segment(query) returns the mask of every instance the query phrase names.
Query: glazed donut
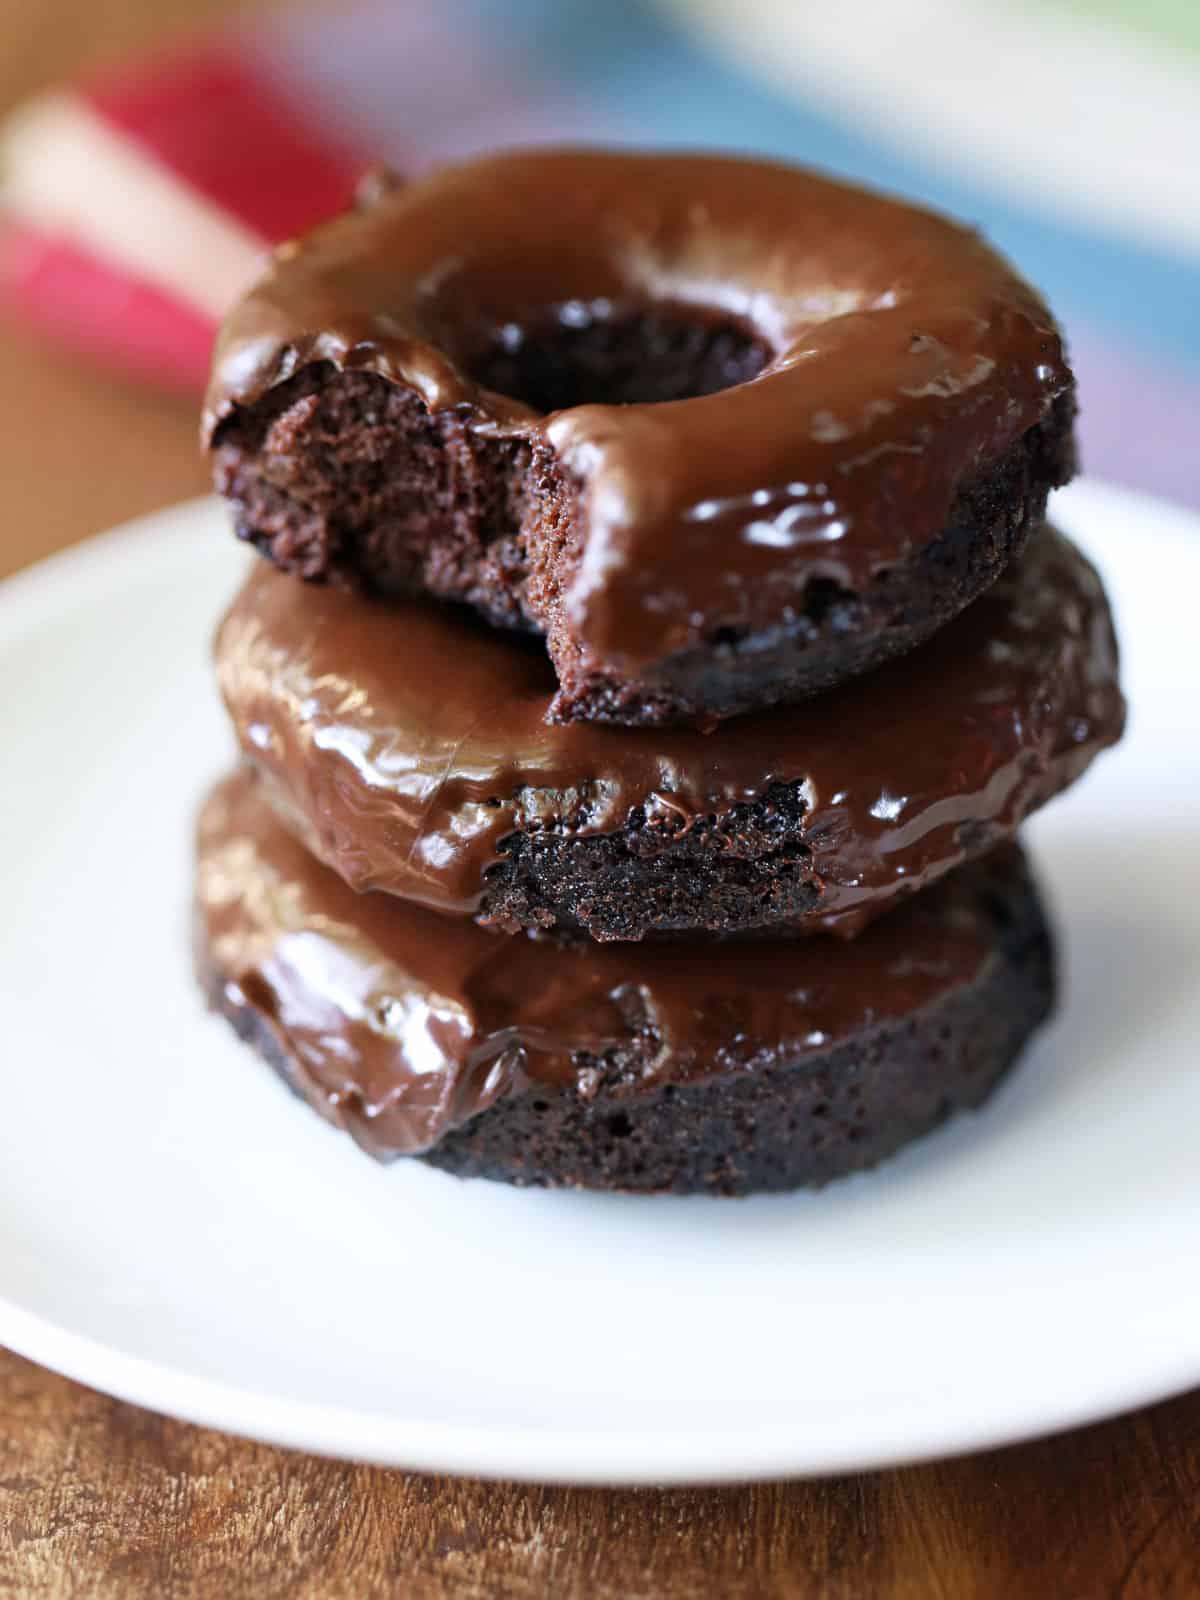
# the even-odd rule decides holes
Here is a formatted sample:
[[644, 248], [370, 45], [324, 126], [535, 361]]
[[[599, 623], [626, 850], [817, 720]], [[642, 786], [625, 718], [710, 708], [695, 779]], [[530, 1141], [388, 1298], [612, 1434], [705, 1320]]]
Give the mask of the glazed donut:
[[1054, 991], [1053, 950], [1038, 895], [1017, 845], [1002, 846], [876, 925], [851, 947], [836, 941], [602, 947], [494, 937], [470, 923], [351, 891], [296, 844], [267, 808], [251, 777], [241, 772], [216, 787], [199, 818], [195, 956], [210, 1001], [310, 1105], [379, 1160], [416, 1154], [451, 1172], [518, 1183], [622, 1190], [735, 1194], [819, 1184], [876, 1163], [957, 1110], [980, 1104], [1049, 1012]]
[[230, 314], [218, 344], [204, 424], [218, 487], [232, 502], [237, 531], [283, 567], [309, 579], [348, 578], [382, 594], [422, 591], [471, 604], [493, 622], [543, 633], [559, 681], [551, 717], [632, 724], [701, 723], [819, 691], [909, 650], [992, 583], [1043, 516], [1047, 493], [1073, 471], [1073, 380], [1054, 321], [1042, 301], [975, 233], [928, 212], [785, 165], [706, 155], [544, 150], [481, 158], [396, 189], [378, 186], [375, 201], [280, 249], [262, 280]]
[[548, 725], [544, 713], [555, 683], [545, 653], [445, 608], [416, 600], [374, 601], [331, 586], [302, 586], [259, 562], [217, 632], [217, 677], [240, 746], [287, 827], [350, 884], [512, 932], [524, 928], [612, 942], [680, 934], [831, 930], [847, 935], [992, 846], [1081, 773], [1121, 732], [1124, 714], [1110, 614], [1099, 578], [1077, 549], [1046, 528], [974, 608], [904, 659], [816, 699], [738, 719], [711, 736], [689, 728], [638, 734], [597, 725]]

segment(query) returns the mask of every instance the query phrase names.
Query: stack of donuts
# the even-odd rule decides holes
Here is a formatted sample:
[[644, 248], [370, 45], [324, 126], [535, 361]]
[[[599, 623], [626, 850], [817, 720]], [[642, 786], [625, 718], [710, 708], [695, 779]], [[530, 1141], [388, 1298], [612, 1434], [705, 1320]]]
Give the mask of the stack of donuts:
[[314, 1107], [378, 1158], [413, 1155], [446, 1170], [528, 1184], [731, 1194], [815, 1185], [878, 1162], [955, 1111], [981, 1103], [1053, 1007], [1053, 945], [1016, 829], [1121, 736], [1124, 712], [1111, 619], [1101, 582], [1080, 551], [1044, 521], [1047, 493], [1073, 473], [1074, 382], [1045, 304], [977, 235], [933, 214], [787, 166], [703, 155], [568, 150], [504, 153], [406, 184], [373, 181], [357, 209], [282, 249], [224, 326], [206, 407], [205, 440], [236, 531], [262, 554], [217, 632], [216, 673], [244, 760], [204, 804], [198, 832], [197, 962], [211, 1001]]

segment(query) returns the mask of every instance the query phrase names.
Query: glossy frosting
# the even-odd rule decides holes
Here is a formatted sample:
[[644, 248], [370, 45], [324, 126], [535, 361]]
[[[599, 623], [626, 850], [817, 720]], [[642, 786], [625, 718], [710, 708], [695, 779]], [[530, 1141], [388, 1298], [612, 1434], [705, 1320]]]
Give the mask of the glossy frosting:
[[555, 677], [542, 650], [473, 623], [448, 607], [374, 601], [332, 588], [301, 585], [258, 562], [217, 634], [218, 678], [243, 751], [267, 778], [276, 805], [309, 846], [356, 888], [379, 888], [442, 911], [474, 912], [506, 835], [523, 828], [569, 836], [615, 832], [641, 807], [653, 825], [671, 829], [762, 796], [773, 782], [804, 784], [807, 841], [823, 890], [811, 923], [853, 933], [898, 894], [930, 882], [1006, 831], [1076, 776], [1122, 732], [1123, 710], [1110, 614], [1098, 576], [1069, 541], [1047, 528], [1000, 582], [928, 644], [873, 675], [798, 705], [732, 720], [711, 736], [692, 730], [627, 730], [545, 721]]
[[[557, 469], [539, 482], [580, 488], [580, 535], [560, 599], [585, 660], [626, 675], [698, 642], [715, 624], [756, 629], [791, 621], [812, 578], [829, 578], [857, 591], [945, 530], [957, 488], [996, 461], [1072, 385], [1058, 333], [1046, 306], [975, 233], [924, 211], [787, 166], [711, 156], [544, 150], [513, 153], [442, 170], [282, 248], [264, 279], [230, 315], [219, 342], [204, 424], [209, 439], [223, 419], [314, 360], [377, 373], [415, 392], [431, 411], [460, 408], [478, 429], [546, 446]], [[545, 416], [471, 381], [465, 352], [480, 334], [619, 315], [650, 303], [738, 319], [773, 353], [759, 377], [714, 395], [653, 405], [580, 405]]]
[[197, 898], [200, 946], [221, 976], [228, 1004], [254, 1013], [275, 1039], [293, 1080], [314, 1106], [377, 1157], [417, 1153], [504, 1095], [546, 1085], [592, 1096], [606, 1071], [635, 1076], [647, 1088], [821, 1054], [867, 1027], [907, 1016], [981, 974], [995, 937], [976, 869], [961, 874], [881, 922], [851, 946], [832, 940], [563, 947], [524, 936], [511, 938], [378, 895], [357, 896], [305, 852], [278, 823], [245, 771], [217, 786], [199, 823]]

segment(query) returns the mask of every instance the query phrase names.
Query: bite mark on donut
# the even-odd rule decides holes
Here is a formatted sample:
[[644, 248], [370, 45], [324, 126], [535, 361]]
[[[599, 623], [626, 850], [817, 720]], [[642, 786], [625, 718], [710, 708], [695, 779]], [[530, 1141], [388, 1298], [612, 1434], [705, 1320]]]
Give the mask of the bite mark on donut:
[[[547, 446], [480, 427], [468, 408], [431, 413], [416, 394], [372, 372], [343, 370], [323, 361], [310, 365], [222, 424], [215, 441], [216, 487], [233, 503], [237, 532], [283, 568], [311, 581], [354, 579], [384, 595], [422, 590], [471, 605], [496, 625], [543, 633], [565, 688], [585, 670], [579, 643], [561, 615], [561, 603], [581, 554], [580, 485]], [[771, 357], [766, 344], [737, 322], [692, 308], [626, 308], [570, 303], [525, 326], [515, 322], [459, 332], [458, 361], [474, 382], [543, 414], [584, 404], [646, 404], [710, 394], [755, 377]]]
[[[870, 592], [853, 591], [817, 575], [788, 623], [748, 641], [744, 630], [720, 625], [690, 653], [662, 663], [654, 678], [619, 678], [590, 658], [564, 606], [584, 550], [588, 491], [535, 428], [507, 431], [481, 419], [471, 404], [431, 412], [416, 392], [378, 373], [314, 361], [221, 421], [214, 438], [215, 485], [232, 503], [236, 531], [282, 568], [308, 580], [356, 583], [383, 595], [423, 591], [471, 606], [494, 625], [543, 636], [561, 686], [549, 713], [554, 719], [652, 725], [683, 721], [711, 724], [741, 708], [810, 694], [911, 648], [997, 576], [1041, 519], [1049, 484], [1065, 482], [1073, 470], [1073, 393], [1061, 395], [1043, 420], [978, 477], [963, 484], [947, 528], [906, 571], [880, 571]], [[651, 404], [750, 382], [770, 359], [771, 351], [746, 328], [708, 312], [627, 309], [615, 318], [608, 308], [557, 309], [551, 330], [536, 322], [461, 330], [453, 358], [483, 399], [502, 391], [537, 415], [544, 405]]]

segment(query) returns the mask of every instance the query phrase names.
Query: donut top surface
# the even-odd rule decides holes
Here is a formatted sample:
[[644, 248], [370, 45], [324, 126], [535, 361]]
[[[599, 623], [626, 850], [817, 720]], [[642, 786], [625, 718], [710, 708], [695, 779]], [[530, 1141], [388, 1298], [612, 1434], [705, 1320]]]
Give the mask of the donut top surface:
[[1083, 771], [1097, 753], [1120, 737], [1124, 712], [1111, 619], [1099, 578], [1076, 548], [1049, 528], [978, 602], [921, 648], [881, 671], [809, 701], [734, 720], [711, 737], [692, 729], [627, 731], [590, 724], [549, 724], [544, 711], [556, 683], [544, 651], [441, 607], [373, 600], [333, 587], [302, 585], [258, 562], [217, 633], [218, 680], [243, 750], [267, 778], [279, 806], [314, 850], [357, 888], [379, 888], [445, 911], [473, 912], [508, 835], [519, 829], [568, 836], [618, 832], [638, 807], [652, 826], [672, 831], [764, 796], [773, 784], [803, 784], [805, 839], [823, 890], [812, 923], [852, 933], [897, 895], [917, 889], [964, 859], [964, 829], [1007, 830]]
[[[537, 149], [474, 161], [395, 189], [278, 251], [266, 276], [230, 315], [219, 343], [204, 421], [209, 439], [224, 418], [314, 361], [374, 372], [415, 392], [431, 411], [463, 409], [480, 429], [529, 439], [585, 490], [581, 544], [560, 600], [584, 649], [630, 672], [695, 641], [707, 618], [786, 621], [814, 576], [857, 590], [944, 530], [959, 483], [984, 469], [1044, 416], [1072, 381], [1055, 324], [1040, 298], [975, 233], [928, 212], [785, 165], [708, 155]], [[714, 391], [650, 403], [534, 405], [487, 382], [546, 328], [574, 329], [645, 313], [688, 327], [724, 330], [725, 376], [709, 374]]]
[[[915, 900], [850, 946], [831, 940], [562, 947], [523, 935], [511, 938], [379, 896], [357, 896], [285, 833], [244, 771], [216, 788], [199, 822], [197, 900], [202, 945], [237, 1004], [251, 1007], [274, 1036], [306, 1096], [378, 1157], [419, 1152], [502, 1097], [538, 1085], [573, 1087], [584, 1099], [600, 1085], [607, 1052], [622, 1053], [641, 1087], [692, 1080], [820, 1054], [871, 1027], [908, 1016], [976, 978], [994, 953], [995, 931], [978, 866]], [[996, 871], [1012, 870], [1015, 849], [995, 852]]]

